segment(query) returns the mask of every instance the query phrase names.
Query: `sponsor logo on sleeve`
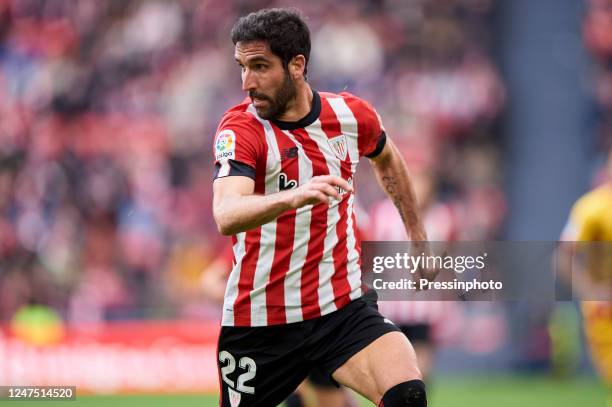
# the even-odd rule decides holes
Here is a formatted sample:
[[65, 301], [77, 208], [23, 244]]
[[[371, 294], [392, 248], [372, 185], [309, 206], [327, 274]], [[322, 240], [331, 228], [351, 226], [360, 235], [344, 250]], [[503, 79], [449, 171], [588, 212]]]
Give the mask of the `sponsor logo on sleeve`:
[[236, 138], [235, 134], [232, 130], [228, 129], [224, 129], [219, 132], [216, 139], [215, 144], [215, 157], [216, 161], [222, 160], [235, 159], [235, 154]]

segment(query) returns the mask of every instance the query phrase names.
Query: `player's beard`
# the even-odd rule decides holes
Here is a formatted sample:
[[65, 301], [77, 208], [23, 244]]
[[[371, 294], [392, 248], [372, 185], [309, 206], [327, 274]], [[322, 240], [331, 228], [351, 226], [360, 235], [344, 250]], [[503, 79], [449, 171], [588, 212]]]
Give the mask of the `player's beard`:
[[289, 102], [296, 98], [297, 90], [294, 82], [287, 71], [285, 71], [285, 76], [281, 86], [272, 97], [265, 94], [254, 91], [249, 93], [250, 99], [260, 99], [268, 102], [267, 106], [263, 108], [256, 108], [257, 114], [264, 120], [276, 119], [284, 114], [287, 110]]

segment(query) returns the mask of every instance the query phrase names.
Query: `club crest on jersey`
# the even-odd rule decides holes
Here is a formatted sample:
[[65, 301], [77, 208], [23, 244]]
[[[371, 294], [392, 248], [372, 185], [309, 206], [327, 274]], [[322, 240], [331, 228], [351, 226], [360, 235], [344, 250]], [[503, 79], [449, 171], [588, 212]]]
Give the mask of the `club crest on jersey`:
[[347, 144], [345, 135], [338, 135], [327, 140], [332, 150], [337, 158], [343, 161], [347, 158]]
[[241, 401], [241, 393], [238, 392], [228, 387], [229, 400], [230, 400], [231, 407], [238, 407]]
[[226, 129], [219, 132], [216, 139], [215, 144], [215, 159], [218, 161], [222, 159], [235, 159], [235, 154], [236, 138], [235, 134], [232, 130]]

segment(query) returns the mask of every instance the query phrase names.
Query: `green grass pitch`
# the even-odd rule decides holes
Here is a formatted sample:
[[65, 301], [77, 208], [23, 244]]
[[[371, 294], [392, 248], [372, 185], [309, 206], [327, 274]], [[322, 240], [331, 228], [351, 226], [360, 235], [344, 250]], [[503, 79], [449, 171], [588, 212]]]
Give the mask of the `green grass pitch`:
[[[543, 377], [523, 377], [475, 378], [437, 378], [431, 385], [429, 391], [429, 406], [434, 407], [475, 407], [479, 406], [512, 407], [560, 407], [564, 406], [603, 407], [606, 403], [606, 390], [594, 379], [583, 379], [571, 381], [558, 381]], [[156, 407], [167, 406], [190, 407], [218, 407], [217, 397], [205, 395], [140, 396], [83, 396], [74, 401], [47, 401], [42, 404], [46, 406], [85, 407], [100, 407], [104, 406], [121, 407]], [[41, 407], [40, 402], [31, 402], [23, 401], [18, 403], [10, 402], [0, 402], [1, 405]], [[373, 406], [364, 400], [362, 406]]]

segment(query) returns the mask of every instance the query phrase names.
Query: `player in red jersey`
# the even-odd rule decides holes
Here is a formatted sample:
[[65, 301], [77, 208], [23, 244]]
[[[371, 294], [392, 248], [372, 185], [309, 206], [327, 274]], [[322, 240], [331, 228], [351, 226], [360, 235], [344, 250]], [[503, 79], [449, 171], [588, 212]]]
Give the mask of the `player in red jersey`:
[[[221, 121], [214, 141], [215, 171], [213, 211], [220, 233], [232, 236], [234, 263], [226, 288], [218, 357], [221, 388], [221, 406], [274, 406], [280, 402], [316, 367], [336, 381], [357, 391], [379, 406], [426, 406], [426, 392], [411, 344], [401, 332], [378, 313], [375, 299], [361, 291], [360, 247], [357, 239], [352, 180], [361, 156], [369, 157], [379, 182], [397, 207], [410, 236], [421, 243], [415, 248], [420, 252], [426, 249], [426, 234], [420, 219], [405, 163], [385, 131], [376, 112], [370, 104], [348, 93], [334, 94], [313, 91], [305, 78], [310, 49], [310, 35], [306, 25], [297, 12], [281, 9], [266, 9], [241, 18], [232, 29], [234, 56], [242, 72], [242, 87], [249, 97], [242, 103], [228, 110]], [[428, 270], [419, 270], [423, 278], [434, 276]]]

